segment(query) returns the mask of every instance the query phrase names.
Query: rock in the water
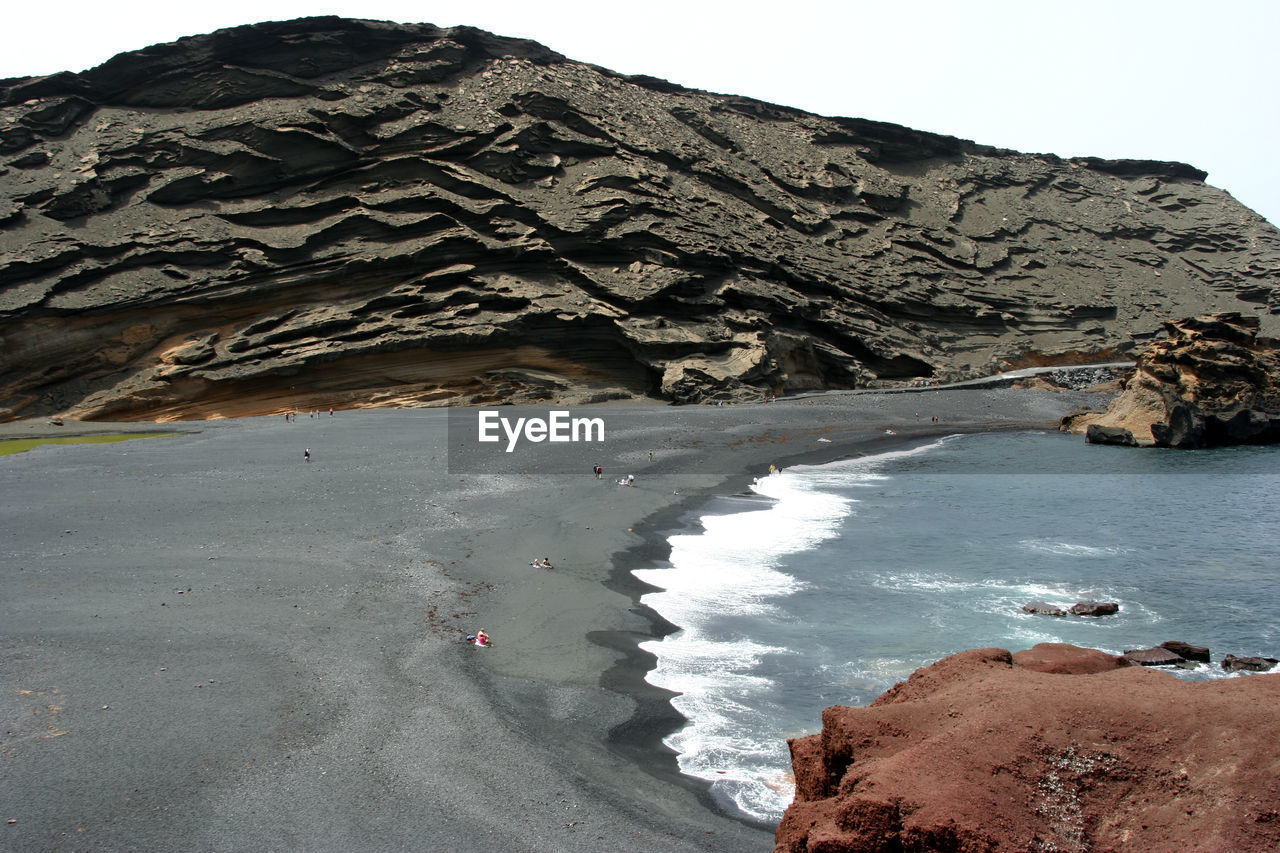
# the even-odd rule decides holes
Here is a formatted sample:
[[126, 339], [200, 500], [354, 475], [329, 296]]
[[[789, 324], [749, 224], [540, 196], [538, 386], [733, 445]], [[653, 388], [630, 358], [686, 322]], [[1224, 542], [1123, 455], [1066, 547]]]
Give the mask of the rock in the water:
[[1221, 664], [1223, 669], [1230, 672], [1239, 671], [1266, 672], [1274, 668], [1279, 661], [1275, 658], [1252, 656], [1238, 656], [1229, 654], [1224, 657]]
[[822, 713], [822, 733], [789, 741], [798, 792], [776, 832], [777, 853], [913, 850], [918, 851], [1144, 850], [1267, 851], [1280, 849], [1280, 780], [1273, 740], [1265, 735], [1280, 726], [1280, 677], [1268, 675], [1194, 683], [1141, 667], [1129, 667], [1101, 651], [1076, 649], [1081, 665], [1073, 675], [1071, 647], [1037, 647], [1028, 653], [989, 649], [961, 653], [920, 670], [864, 708], [833, 706]]
[[1186, 660], [1207, 663], [1211, 662], [1210, 648], [1192, 645], [1182, 641], [1167, 641], [1160, 644], [1161, 647], [1173, 652]]
[[1023, 605], [1021, 609], [1025, 612], [1033, 614], [1059, 617], [1063, 617], [1067, 615], [1067, 611], [1060, 607], [1041, 601], [1034, 601]]
[[1071, 615], [1096, 617], [1115, 614], [1119, 611], [1119, 607], [1118, 603], [1112, 602], [1103, 602], [1090, 600], [1077, 602], [1070, 609]]
[[1138, 446], [1133, 434], [1129, 430], [1122, 427], [1106, 426], [1099, 424], [1089, 424], [1086, 433], [1086, 439], [1089, 443], [1100, 444], [1108, 444], [1126, 446]]
[[1175, 666], [1185, 663], [1186, 659], [1177, 653], [1167, 648], [1161, 647], [1154, 647], [1146, 649], [1125, 650], [1123, 657], [1131, 663], [1142, 666]]
[[1136, 369], [1105, 413], [1076, 414], [1064, 425], [1070, 430], [1084, 432], [1090, 443], [1135, 444], [1187, 449], [1226, 445], [1271, 443], [1280, 440], [1280, 341], [1259, 335], [1259, 319], [1237, 313], [1223, 313], [1184, 320], [1168, 327], [1169, 337], [1147, 347], [1139, 356]]
[[1280, 231], [1184, 164], [1026, 154], [864, 119], [823, 117], [742, 97], [707, 93], [574, 62], [540, 45], [474, 30], [325, 17], [239, 27], [121, 55], [90, 71], [0, 81], [0, 420], [61, 413], [84, 419], [173, 419], [310, 409], [653, 396], [677, 402], [762, 398], [773, 393], [971, 377], [1017, 367], [1116, 360], [1158, 331], [1159, 320], [1256, 304], [1271, 334], [1280, 332]]

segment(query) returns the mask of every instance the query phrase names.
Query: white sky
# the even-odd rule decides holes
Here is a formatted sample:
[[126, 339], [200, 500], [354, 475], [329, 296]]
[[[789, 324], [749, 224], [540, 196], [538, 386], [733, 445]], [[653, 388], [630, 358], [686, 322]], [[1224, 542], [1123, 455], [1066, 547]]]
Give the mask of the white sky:
[[1021, 151], [1185, 161], [1209, 172], [1208, 180], [1278, 224], [1280, 215], [1280, 0], [776, 0], [470, 0], [306, 0], [213, 0], [209, 2], [129, 0], [6, 0], [0, 25], [0, 78], [83, 70], [122, 52], [227, 26], [324, 14], [449, 26], [463, 24], [540, 42], [568, 57], [626, 73], [647, 74], [691, 87], [758, 98], [819, 113], [887, 121]]

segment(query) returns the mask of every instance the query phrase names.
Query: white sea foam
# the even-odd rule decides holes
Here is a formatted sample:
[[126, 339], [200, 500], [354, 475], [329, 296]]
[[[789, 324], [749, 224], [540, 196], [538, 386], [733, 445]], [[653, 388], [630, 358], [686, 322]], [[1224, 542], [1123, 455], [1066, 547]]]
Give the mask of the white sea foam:
[[1123, 612], [1140, 612], [1145, 620], [1157, 618], [1148, 608], [1137, 602], [1129, 603], [1129, 593], [1115, 588], [1088, 587], [1063, 583], [1054, 583], [1014, 578], [963, 579], [944, 574], [922, 572], [879, 573], [871, 578], [871, 583], [881, 589], [896, 591], [923, 591], [939, 593], [970, 602], [970, 607], [993, 613], [1005, 613], [1022, 618], [1037, 619], [1043, 618], [1021, 611], [1021, 606], [1031, 601], [1042, 601], [1068, 609], [1075, 603], [1085, 600], [1105, 600], [1119, 603]]
[[836, 535], [838, 522], [852, 511], [855, 502], [814, 488], [802, 478], [785, 470], [757, 481], [752, 491], [774, 499], [765, 509], [701, 518], [702, 533], [671, 536], [670, 569], [635, 570], [636, 577], [663, 590], [645, 595], [642, 601], [683, 629], [661, 640], [641, 644], [658, 658], [656, 667], [647, 677], [650, 683], [678, 692], [672, 703], [690, 722], [666, 741], [678, 754], [681, 771], [709, 781], [744, 812], [763, 819], [776, 818], [791, 799], [794, 788], [785, 776], [788, 759], [784, 738], [763, 735], [769, 728], [757, 697], [766, 694], [772, 683], [752, 672], [765, 654], [786, 654], [786, 649], [765, 645], [748, 638], [718, 633], [714, 626], [717, 616], [770, 613], [773, 601], [803, 588], [799, 581], [775, 567], [783, 556], [804, 550]]
[[1121, 555], [1132, 551], [1132, 549], [1119, 546], [1094, 546], [1076, 543], [1058, 541], [1051, 539], [1023, 539], [1018, 544], [1033, 551], [1071, 557], [1112, 557]]
[[[1233, 533], [1185, 529], [1162, 519], [1184, 517], [1189, 490], [1144, 495], [1144, 501], [1167, 499], [1171, 508], [1132, 525], [1097, 498], [1098, 484], [1003, 477], [1010, 449], [1001, 436], [952, 445], [955, 436], [920, 448], [815, 467], [798, 466], [758, 481], [753, 492], [773, 500], [738, 514], [704, 518], [702, 533], [673, 536], [670, 567], [635, 572], [658, 590], [643, 600], [682, 630], [644, 646], [658, 657], [649, 681], [679, 692], [672, 703], [690, 722], [668, 739], [683, 772], [710, 781], [715, 797], [761, 819], [778, 819], [793, 794], [785, 738], [816, 730], [819, 709], [835, 702], [865, 703], [921, 666], [961, 649], [995, 645], [1016, 650], [1044, 642], [1066, 642], [1119, 651], [1175, 635], [1233, 650], [1272, 647], [1280, 633], [1274, 598], [1252, 596], [1280, 545], [1272, 529], [1240, 512], [1223, 514]], [[1120, 614], [1098, 619], [1057, 619], [1023, 613], [1021, 606], [1036, 599], [1067, 608], [1085, 598], [1119, 602]], [[1049, 435], [1021, 441], [1013, 450], [1057, 454], [1068, 471], [1077, 451]], [[1270, 493], [1262, 487], [1245, 495], [1234, 485], [1219, 497], [1232, 506], [1263, 506]], [[1229, 678], [1217, 665], [1174, 673], [1193, 680]], [[940, 451], [939, 462], [907, 460], [886, 477], [885, 461]]]
[[925, 452], [940, 445], [945, 439], [923, 447], [817, 466], [799, 466], [758, 478], [751, 491], [774, 500], [763, 509], [701, 518], [701, 533], [672, 535], [670, 568], [635, 570], [636, 577], [662, 590], [643, 596], [643, 602], [682, 629], [661, 640], [642, 644], [659, 661], [647, 678], [650, 683], [680, 693], [671, 701], [689, 722], [665, 741], [678, 753], [681, 772], [706, 780], [745, 813], [761, 819], [777, 819], [794, 795], [784, 734], [771, 730], [765, 698], [773, 682], [754, 673], [764, 655], [787, 654], [788, 650], [726, 633], [716, 626], [723, 616], [770, 614], [778, 601], [804, 588], [801, 582], [777, 568], [784, 556], [811, 549], [838, 534], [839, 525], [856, 507], [857, 501], [828, 491], [882, 478], [875, 471], [888, 460]]

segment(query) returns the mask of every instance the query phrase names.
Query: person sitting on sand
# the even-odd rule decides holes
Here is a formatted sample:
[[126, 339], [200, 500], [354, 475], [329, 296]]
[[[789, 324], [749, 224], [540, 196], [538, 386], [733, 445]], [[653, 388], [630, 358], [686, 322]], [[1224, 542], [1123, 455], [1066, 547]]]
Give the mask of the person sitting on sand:
[[492, 642], [486, 632], [481, 628], [474, 637], [469, 637], [468, 639], [473, 641], [476, 646], [486, 647], [492, 645]]

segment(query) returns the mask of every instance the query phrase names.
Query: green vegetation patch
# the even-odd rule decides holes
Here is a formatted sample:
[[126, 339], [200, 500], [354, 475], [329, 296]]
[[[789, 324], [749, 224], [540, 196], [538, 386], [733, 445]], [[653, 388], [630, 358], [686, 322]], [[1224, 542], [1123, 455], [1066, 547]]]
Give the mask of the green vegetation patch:
[[21, 453], [43, 444], [71, 444], [94, 443], [110, 443], [142, 438], [164, 437], [174, 433], [122, 433], [120, 434], [111, 434], [57, 437], [43, 437], [8, 440], [0, 440], [0, 456]]

